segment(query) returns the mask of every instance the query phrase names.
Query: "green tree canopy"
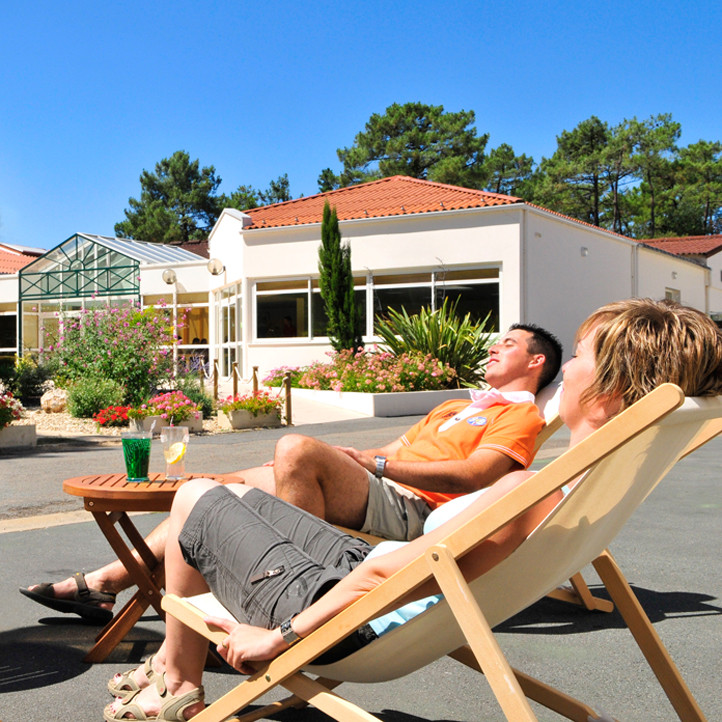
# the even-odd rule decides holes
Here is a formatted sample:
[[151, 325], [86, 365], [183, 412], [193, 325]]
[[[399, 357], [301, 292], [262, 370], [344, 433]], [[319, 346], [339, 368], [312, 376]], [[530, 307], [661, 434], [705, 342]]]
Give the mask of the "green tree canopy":
[[129, 198], [129, 209], [125, 210], [125, 220], [115, 225], [115, 233], [120, 236], [158, 243], [185, 242], [192, 239], [204, 238], [217, 219], [222, 209], [215, 194], [221, 182], [213, 166], [199, 168], [199, 160], [191, 161], [186, 151], [177, 151], [169, 158], [165, 158], [156, 164], [154, 173], [144, 169], [140, 177], [141, 189], [140, 199]]
[[394, 104], [388, 107], [383, 115], [373, 114], [366, 124], [364, 130], [356, 135], [352, 146], [336, 150], [344, 168], [337, 178], [329, 169], [325, 169], [319, 178], [319, 187], [325, 190], [395, 175], [401, 175], [475, 188], [480, 187], [484, 179], [484, 151], [489, 135], [478, 136], [474, 126], [475, 116], [473, 111], [445, 112], [443, 107], [411, 102], [402, 105]]
[[543, 159], [540, 166], [534, 201], [562, 213], [600, 226], [601, 200], [604, 189], [603, 172], [603, 161], [610, 138], [609, 126], [594, 115], [578, 125], [571, 131], [563, 131], [557, 138], [557, 149], [551, 157]]
[[252, 186], [246, 185], [241, 185], [229, 196], [219, 196], [219, 203], [222, 208], [228, 207], [240, 210], [248, 210], [263, 205], [268, 205], [285, 201], [292, 199], [288, 175], [284, 174], [274, 181], [270, 182], [268, 189], [264, 190], [256, 189]]
[[504, 143], [490, 151], [485, 163], [485, 168], [487, 179], [484, 189], [490, 192], [514, 196], [522, 194], [525, 186], [532, 176], [533, 164], [533, 158], [523, 154], [517, 157], [511, 145]]

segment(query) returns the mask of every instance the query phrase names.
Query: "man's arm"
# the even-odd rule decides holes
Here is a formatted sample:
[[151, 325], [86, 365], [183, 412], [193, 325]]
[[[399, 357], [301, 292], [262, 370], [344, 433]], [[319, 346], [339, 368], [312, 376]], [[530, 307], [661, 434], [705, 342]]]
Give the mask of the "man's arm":
[[[394, 481], [421, 489], [445, 493], [468, 493], [490, 485], [509, 472], [521, 468], [520, 464], [502, 452], [489, 449], [480, 449], [464, 460], [426, 461], [404, 461], [392, 459], [387, 460], [384, 476]], [[344, 452], [373, 474], [376, 468], [374, 454], [350, 448], [343, 448]]]

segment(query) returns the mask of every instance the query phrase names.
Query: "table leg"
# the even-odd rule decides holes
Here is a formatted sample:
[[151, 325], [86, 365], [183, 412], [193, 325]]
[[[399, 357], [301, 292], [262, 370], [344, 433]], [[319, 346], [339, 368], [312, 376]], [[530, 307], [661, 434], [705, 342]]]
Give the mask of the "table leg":
[[[142, 536], [125, 512], [92, 512], [92, 513], [101, 530], [118, 557], [125, 567], [132, 581], [139, 588], [131, 599], [103, 629], [96, 639], [96, 643], [84, 659], [89, 663], [102, 662], [124, 638], [151, 604], [164, 620], [165, 615], [160, 605], [164, 580], [164, 567], [147, 546]], [[119, 523], [148, 569], [144, 568], [134, 557], [130, 548], [115, 527]]]

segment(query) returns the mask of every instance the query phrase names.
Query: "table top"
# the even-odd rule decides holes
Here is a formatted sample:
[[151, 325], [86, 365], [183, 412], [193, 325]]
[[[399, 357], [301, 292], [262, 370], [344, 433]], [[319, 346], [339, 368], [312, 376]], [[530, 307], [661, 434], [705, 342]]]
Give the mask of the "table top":
[[150, 473], [148, 482], [129, 482], [125, 473], [115, 473], [113, 474], [100, 474], [79, 476], [63, 481], [63, 491], [71, 495], [83, 497], [86, 510], [94, 511], [169, 511], [175, 494], [182, 484], [191, 479], [198, 478], [208, 478], [223, 482], [230, 481], [233, 477], [221, 474], [187, 474], [183, 480], [166, 480], [163, 473]]

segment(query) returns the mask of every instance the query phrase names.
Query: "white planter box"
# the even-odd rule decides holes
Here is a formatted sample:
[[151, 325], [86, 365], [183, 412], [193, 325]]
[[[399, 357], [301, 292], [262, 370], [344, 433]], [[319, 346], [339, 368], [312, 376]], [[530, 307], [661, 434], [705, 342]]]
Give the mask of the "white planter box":
[[32, 447], [37, 445], [36, 427], [34, 424], [30, 425], [15, 425], [11, 424], [0, 430], [0, 448], [9, 448]]
[[279, 414], [274, 412], [264, 414], [260, 413], [255, 416], [249, 411], [244, 409], [240, 409], [228, 412], [218, 411], [218, 422], [220, 427], [226, 429], [237, 429], [267, 427], [281, 427], [281, 419]]
[[426, 414], [434, 408], [445, 401], [453, 399], [469, 399], [469, 389], [454, 389], [450, 390], [384, 393], [341, 392], [292, 388], [291, 393], [291, 398], [301, 398], [357, 412], [368, 416], [387, 417]]
[[[131, 420], [129, 423], [130, 430], [137, 430], [150, 431], [154, 421], [153, 435], [160, 435], [162, 427], [170, 425], [167, 419], [163, 419], [160, 415], [146, 417], [141, 420]], [[202, 417], [197, 419], [194, 416], [181, 422], [174, 424], [176, 426], [189, 428], [189, 432], [199, 432], [203, 430]]]

